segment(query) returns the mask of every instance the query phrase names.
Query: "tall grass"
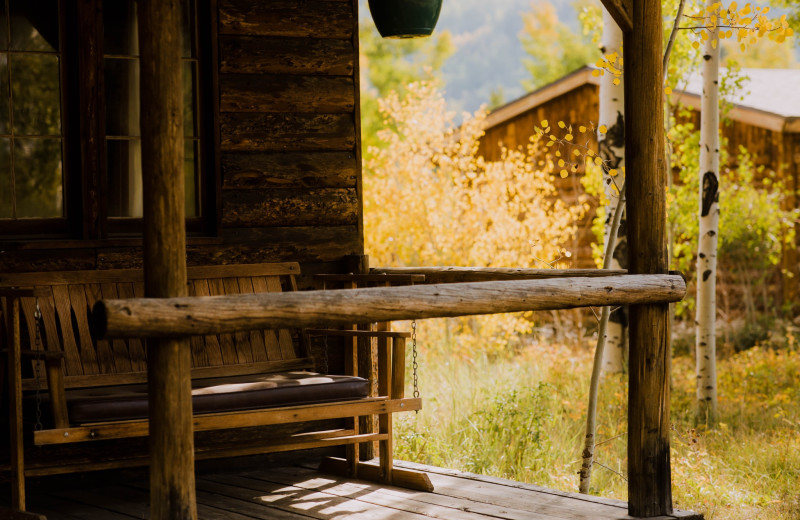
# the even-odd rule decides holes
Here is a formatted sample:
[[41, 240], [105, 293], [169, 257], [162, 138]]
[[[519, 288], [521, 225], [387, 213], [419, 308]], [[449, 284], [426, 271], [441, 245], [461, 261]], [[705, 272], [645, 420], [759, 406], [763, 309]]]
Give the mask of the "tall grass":
[[[453, 355], [444, 336], [430, 335], [438, 341], [420, 345], [420, 386], [425, 408], [418, 414], [404, 414], [396, 422], [398, 458], [533, 483], [576, 492], [592, 354], [590, 340], [576, 340], [570, 345], [551, 342], [517, 345], [512, 354], [498, 356], [495, 349], [488, 349], [493, 354]], [[756, 347], [719, 360], [719, 428], [709, 431], [693, 428], [694, 394], [694, 360], [684, 356], [673, 359], [672, 420], [673, 493], [676, 507], [703, 512], [707, 519], [800, 519], [800, 355], [792, 334], [788, 332], [781, 348]], [[606, 375], [602, 384], [598, 417], [598, 444], [591, 493], [625, 500], [628, 487], [624, 477], [626, 467], [627, 377]], [[428, 322], [420, 324], [420, 340], [425, 339], [425, 330], [441, 326]]]

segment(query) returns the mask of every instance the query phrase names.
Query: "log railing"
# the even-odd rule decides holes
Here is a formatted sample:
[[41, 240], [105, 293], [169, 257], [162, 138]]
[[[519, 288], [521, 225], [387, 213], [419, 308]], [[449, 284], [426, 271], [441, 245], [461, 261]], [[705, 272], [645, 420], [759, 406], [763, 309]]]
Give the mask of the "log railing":
[[95, 305], [93, 319], [96, 332], [100, 337], [174, 337], [223, 333], [255, 329], [341, 325], [382, 321], [460, 316], [525, 311], [566, 309], [580, 307], [670, 303], [681, 300], [687, 291], [683, 276], [672, 274], [660, 275], [619, 275], [603, 277], [570, 277], [555, 279], [512, 280], [339, 290], [249, 294], [225, 296], [102, 300]]
[[431, 267], [379, 267], [370, 269], [370, 275], [404, 275], [408, 276], [424, 275], [424, 284], [451, 283], [489, 281], [512, 280], [555, 279], [570, 277], [586, 277], [590, 278], [615, 276], [627, 274], [625, 269], [547, 269], [513, 268], [464, 267], [448, 266], [433, 266]]

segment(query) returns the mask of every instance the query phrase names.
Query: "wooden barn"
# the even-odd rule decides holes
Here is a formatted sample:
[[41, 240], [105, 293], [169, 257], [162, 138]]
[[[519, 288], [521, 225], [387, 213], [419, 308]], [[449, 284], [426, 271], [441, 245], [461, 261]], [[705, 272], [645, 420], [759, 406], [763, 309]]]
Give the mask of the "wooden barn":
[[[800, 87], [800, 71], [788, 69], [742, 69], [741, 73], [749, 78], [735, 94], [735, 100], [727, 116], [731, 124], [722, 125], [722, 136], [727, 139], [732, 161], [741, 146], [753, 156], [755, 164], [775, 172], [785, 187], [785, 202], [788, 208], [798, 208], [797, 192], [800, 173], [800, 102], [796, 93]], [[481, 142], [480, 153], [488, 160], [498, 160], [503, 147], [511, 149], [526, 145], [543, 119], [577, 125], [598, 121], [599, 107], [599, 78], [592, 75], [592, 68], [588, 66], [492, 111], [485, 120], [485, 135]], [[777, 285], [776, 299], [785, 303], [796, 301], [800, 265], [798, 261], [798, 240], [787, 239]], [[580, 231], [572, 247], [576, 254], [576, 267], [592, 267], [591, 245], [596, 239], [591, 230], [591, 222], [595, 215], [594, 208], [580, 222]], [[693, 121], [698, 129], [702, 87], [701, 77], [693, 75], [682, 90], [674, 92], [671, 100], [674, 105], [679, 103], [691, 109]], [[585, 192], [577, 175], [564, 179], [556, 178], [559, 195], [566, 200], [574, 200]]]
[[[631, 116], [628, 165], [642, 174], [628, 184], [630, 272], [423, 267], [398, 270], [370, 267], [363, 251], [357, 0], [119, 0], [7, 0], [0, 2], [0, 236], [2, 439], [3, 519], [142, 518], [162, 519], [259, 518], [700, 518], [671, 506], [668, 303], [684, 297], [684, 278], [667, 272], [665, 226], [664, 169], [651, 158], [664, 156], [660, 122], [661, 62], [659, 4], [653, 0], [606, 2], [626, 34], [627, 97]], [[416, 388], [406, 396], [405, 352], [412, 334], [390, 329], [393, 320], [583, 307], [593, 305], [631, 305], [628, 503], [393, 461], [392, 415], [422, 407]], [[271, 461], [256, 456], [288, 452], [296, 454]]]

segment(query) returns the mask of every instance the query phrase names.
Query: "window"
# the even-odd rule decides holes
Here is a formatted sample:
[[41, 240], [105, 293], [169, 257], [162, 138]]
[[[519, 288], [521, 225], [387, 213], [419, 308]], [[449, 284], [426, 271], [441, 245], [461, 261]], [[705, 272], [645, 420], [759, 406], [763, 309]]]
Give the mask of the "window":
[[[20, 219], [34, 217], [59, 218], [64, 216], [63, 147], [60, 74], [61, 62], [61, 50], [58, 19], [58, 7], [56, 3], [25, 0], [0, 0], [0, 128], [0, 219]], [[45, 11], [39, 10], [43, 3], [48, 4]]]
[[[140, 233], [143, 213], [140, 114], [137, 0], [0, 0], [0, 201], [0, 231], [4, 234], [60, 234], [95, 239]], [[188, 229], [201, 232], [210, 211], [213, 182], [203, 181], [204, 147], [200, 105], [202, 74], [199, 56], [198, 19], [195, 0], [184, 0], [182, 56], [184, 105], [186, 209]], [[87, 148], [86, 142], [97, 143]]]

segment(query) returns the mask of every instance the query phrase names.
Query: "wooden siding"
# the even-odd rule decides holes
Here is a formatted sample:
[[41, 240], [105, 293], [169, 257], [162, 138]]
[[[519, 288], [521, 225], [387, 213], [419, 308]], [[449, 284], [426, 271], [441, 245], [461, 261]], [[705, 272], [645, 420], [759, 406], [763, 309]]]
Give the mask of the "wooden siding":
[[[202, 110], [214, 111], [216, 141], [214, 162], [217, 166], [208, 179], [209, 187], [217, 191], [215, 215], [218, 229], [189, 237], [187, 248], [188, 265], [300, 261], [307, 272], [335, 272], [345, 269], [345, 256], [363, 254], [358, 58], [357, 0], [215, 0], [199, 3], [212, 10], [210, 33], [199, 37], [212, 42], [209, 65], [214, 71], [213, 97], [208, 91]], [[84, 241], [78, 237], [50, 240], [28, 240], [23, 237], [0, 242], [0, 272], [129, 268], [142, 266], [141, 240], [130, 238]]]
[[[579, 125], [598, 121], [598, 86], [589, 83], [585, 83], [507, 120], [499, 122], [485, 130], [479, 151], [487, 160], [499, 160], [503, 147], [513, 149], [526, 146], [537, 125], [545, 119], [553, 124], [562, 119], [566, 124]], [[800, 177], [800, 133], [780, 132], [740, 121], [727, 121], [722, 128], [722, 136], [728, 140], [728, 148], [731, 152], [731, 162], [735, 161], [740, 146], [746, 148], [753, 158], [755, 165], [774, 171], [785, 186], [784, 208], [800, 208], [798, 175]], [[787, 227], [786, 240], [781, 268], [775, 275], [769, 281], [773, 300], [785, 303], [797, 301], [800, 276], [800, 251], [797, 237], [791, 242]], [[595, 217], [597, 201], [590, 197], [590, 211], [579, 224], [579, 234], [573, 244], [564, 244], [574, 254], [572, 267], [592, 267], [591, 246], [596, 240], [591, 230], [591, 222]], [[566, 179], [555, 176], [556, 186], [560, 197], [566, 202], [572, 202], [585, 193], [580, 181], [583, 169], [576, 175], [571, 175]], [[735, 282], [722, 283], [721, 288], [725, 293], [720, 301], [741, 301], [740, 289]], [[699, 112], [693, 111], [690, 120], [699, 128]], [[800, 229], [799, 224], [794, 224], [796, 237]], [[596, 139], [592, 138], [591, 145], [596, 146]], [[759, 183], [764, 178], [756, 178]]]

